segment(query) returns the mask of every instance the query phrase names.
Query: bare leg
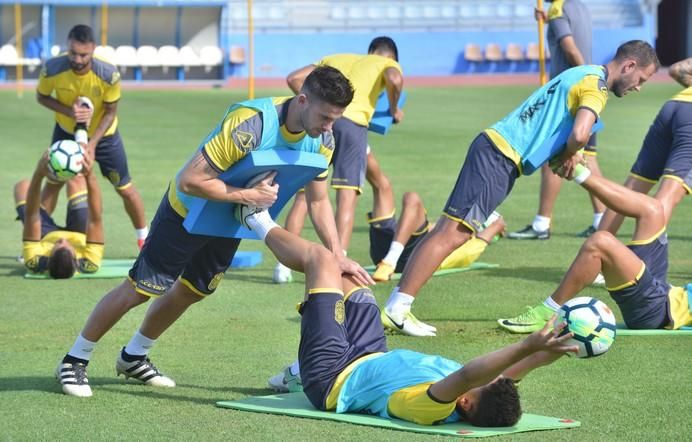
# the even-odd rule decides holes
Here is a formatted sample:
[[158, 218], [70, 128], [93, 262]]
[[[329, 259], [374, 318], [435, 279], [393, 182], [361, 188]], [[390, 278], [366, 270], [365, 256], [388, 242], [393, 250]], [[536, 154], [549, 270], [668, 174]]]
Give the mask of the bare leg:
[[395, 234], [393, 240], [405, 245], [409, 240], [413, 233], [415, 233], [426, 220], [425, 210], [422, 201], [418, 194], [414, 192], [406, 192], [403, 197], [403, 206], [402, 213], [398, 220]]
[[415, 297], [424, 284], [428, 281], [443, 260], [454, 250], [461, 246], [471, 237], [472, 233], [467, 227], [443, 216], [436, 224], [434, 228], [418, 245], [409, 259], [403, 271], [399, 287], [399, 291]]
[[[606, 231], [616, 235], [624, 220], [624, 216], [616, 211], [607, 208], [599, 226], [599, 230]], [[624, 184], [625, 188], [644, 194], [648, 194], [651, 189], [654, 185], [653, 183], [643, 181], [629, 176]]]
[[354, 221], [354, 217], [358, 194], [354, 189], [337, 189], [337, 196], [336, 221], [336, 225], [338, 233], [343, 250], [347, 250], [350, 243]]
[[395, 207], [393, 190], [390, 182], [381, 169], [377, 160], [371, 151], [367, 158], [366, 178], [373, 190], [373, 209], [372, 214], [374, 218], [388, 216], [394, 212]]
[[551, 296], [556, 303], [561, 305], [576, 295], [587, 286], [591, 284], [598, 273], [602, 271], [608, 287], [615, 287], [636, 279], [644, 263], [628, 248], [608, 232], [598, 231], [589, 237], [584, 244], [557, 289]]
[[46, 210], [48, 214], [52, 214], [57, 204], [59, 193], [65, 183], [55, 183], [46, 181], [42, 191], [41, 198], [41, 206]]
[[122, 189], [116, 188], [117, 193], [119, 194], [123, 201], [125, 209], [135, 229], [145, 228], [147, 226], [146, 221], [143, 202], [139, 193], [133, 184]]
[[551, 218], [556, 200], [561, 188], [562, 180], [558, 175], [554, 174], [548, 165], [544, 165], [541, 169], [541, 178], [540, 195], [538, 215]]
[[30, 181], [26, 179], [22, 179], [14, 185], [14, 198], [15, 206], [21, 202], [25, 202], [28, 193], [28, 189], [30, 184]]
[[189, 307], [197, 302], [201, 301], [203, 297], [195, 293], [189, 288], [177, 280], [171, 288], [164, 295], [159, 297], [152, 303], [147, 312], [140, 328], [140, 333], [150, 339], [158, 339]]
[[307, 204], [305, 194], [305, 192], [298, 192], [295, 196], [293, 204], [287, 215], [285, 226], [286, 230], [298, 236], [301, 234], [308, 212]]
[[[587, 166], [591, 171], [593, 175], [599, 176], [603, 176], [598, 163], [596, 155], [585, 154], [584, 156], [587, 162]], [[599, 213], [603, 213], [606, 209], [605, 205], [595, 197], [592, 195], [590, 195], [591, 202], [594, 214]]]
[[149, 298], [136, 292], [130, 281], [126, 280], [112, 290], [101, 299], [90, 315], [81, 333], [83, 337], [93, 342], [97, 342], [131, 309], [149, 300]]
[[663, 205], [665, 224], [667, 225], [670, 221], [674, 209], [687, 194], [687, 191], [680, 182], [669, 178], [664, 178], [661, 182], [659, 188], [654, 197], [657, 200]]

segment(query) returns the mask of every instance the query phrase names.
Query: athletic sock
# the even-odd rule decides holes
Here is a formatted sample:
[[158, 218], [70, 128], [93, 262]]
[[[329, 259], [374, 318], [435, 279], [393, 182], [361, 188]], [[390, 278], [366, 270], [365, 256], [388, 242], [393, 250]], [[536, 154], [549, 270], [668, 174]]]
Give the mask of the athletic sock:
[[543, 303], [543, 305], [551, 309], [551, 310], [556, 311], [560, 309], [560, 305], [555, 302], [553, 298], [549, 296], [546, 299]]
[[604, 214], [604, 212], [599, 212], [601, 213], [594, 213], [593, 216], [593, 222], [592, 227], [593, 225], [594, 229], [598, 229], [602, 218]]
[[71, 361], [74, 362], [89, 361], [96, 343], [88, 340], [80, 334], [76, 339], [72, 347], [69, 351], [67, 356], [76, 359], [80, 361]]
[[539, 215], [536, 215], [532, 224], [532, 228], [537, 232], [544, 232], [550, 229], [551, 218]]
[[391, 266], [395, 268], [404, 249], [404, 245], [401, 243], [396, 241], [392, 241], [388, 252], [382, 261]]
[[409, 312], [414, 301], [415, 297], [400, 291], [397, 285], [392, 292], [386, 304], [385, 309], [388, 313], [393, 314], [405, 314]]
[[144, 240], [148, 236], [149, 230], [147, 226], [144, 227], [139, 229], [135, 229], [137, 238], [139, 240]]
[[264, 241], [265, 238], [270, 230], [274, 228], [279, 226], [271, 217], [267, 210], [263, 210], [248, 217], [246, 220], [247, 223], [254, 232], [259, 236], [260, 240]]
[[151, 339], [141, 334], [139, 329], [133, 336], [129, 342], [124, 349], [124, 351], [127, 355], [138, 356], [141, 358], [141, 356], [146, 356], [155, 343], [157, 339]]

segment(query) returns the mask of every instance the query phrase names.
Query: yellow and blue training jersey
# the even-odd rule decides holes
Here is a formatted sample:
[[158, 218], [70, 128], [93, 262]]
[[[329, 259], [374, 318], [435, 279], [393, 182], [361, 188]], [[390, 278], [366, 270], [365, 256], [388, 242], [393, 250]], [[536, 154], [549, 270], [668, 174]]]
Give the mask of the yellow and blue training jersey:
[[[251, 152], [256, 150], [289, 149], [322, 154], [325, 158], [328, 165], [331, 161], [335, 144], [332, 132], [326, 132], [317, 138], [310, 137], [305, 132], [291, 133], [285, 126], [286, 116], [291, 97], [276, 97], [256, 99], [238, 103], [230, 106], [222, 120], [204, 140], [198, 149], [202, 154], [211, 168], [220, 174], [226, 171]], [[175, 211], [182, 216], [186, 216], [191, 197], [178, 189], [177, 185], [179, 172], [171, 183], [168, 193], [169, 202]], [[326, 180], [328, 171], [324, 171], [315, 179]]]
[[545, 142], [566, 128], [572, 126], [578, 110], [584, 108], [593, 112], [598, 119], [608, 100], [607, 75], [606, 67], [594, 65], [584, 65], [568, 69], [537, 90], [511, 113], [485, 131], [494, 144], [503, 154], [516, 163], [522, 173], [530, 174], [542, 164], [561, 153], [564, 149], [553, 151]]
[[359, 364], [344, 381], [339, 392], [336, 408], [336, 413], [365, 413], [387, 418], [395, 417], [424, 425], [431, 425], [445, 421], [458, 420], [458, 416], [455, 412], [455, 401], [448, 403], [442, 403], [431, 397], [428, 391], [429, 386], [463, 367], [462, 364], [439, 356], [424, 354], [408, 350], [394, 350], [371, 358]]
[[78, 271], [81, 273], [94, 273], [100, 268], [103, 257], [104, 248], [104, 244], [100, 243], [87, 242], [85, 234], [78, 232], [60, 230], [56, 230], [47, 234], [39, 241], [35, 241], [23, 240], [23, 257], [26, 268], [33, 273], [41, 273], [47, 270], [48, 259], [53, 248], [56, 242], [63, 238], [67, 240], [74, 248], [78, 265]]
[[685, 89], [679, 93], [675, 95], [672, 99], [674, 101], [692, 102], [692, 86]]
[[386, 86], [384, 74], [388, 68], [394, 68], [401, 72], [401, 67], [395, 60], [378, 55], [370, 54], [366, 55], [354, 54], [334, 54], [323, 58], [315, 64], [319, 66], [325, 65], [332, 67], [340, 71], [351, 83], [354, 89], [354, 98], [343, 114], [344, 117], [361, 126], [368, 126], [374, 112], [377, 99]]
[[[37, 88], [38, 93], [45, 96], [51, 96], [55, 91], [55, 98], [61, 103], [70, 108], [78, 97], [83, 96], [88, 97], [94, 105], [94, 111], [88, 131], [91, 136], [103, 117], [104, 113], [104, 103], [115, 103], [121, 98], [120, 75], [117, 67], [96, 57], [92, 58], [92, 69], [84, 75], [78, 75], [71, 69], [68, 56], [64, 54], [48, 60], [41, 71]], [[75, 119], [56, 111], [55, 116], [57, 124], [65, 131], [71, 134], [74, 132]], [[104, 135], [111, 135], [116, 131], [118, 122], [117, 116]]]

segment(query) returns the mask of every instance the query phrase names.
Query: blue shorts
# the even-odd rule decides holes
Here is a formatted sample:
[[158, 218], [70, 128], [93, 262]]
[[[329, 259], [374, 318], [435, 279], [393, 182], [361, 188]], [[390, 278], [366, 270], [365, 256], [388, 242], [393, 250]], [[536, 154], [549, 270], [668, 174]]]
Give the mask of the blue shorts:
[[[397, 225], [397, 222], [394, 216], [385, 218], [372, 219], [372, 214], [368, 213], [368, 222], [370, 225], [369, 235], [370, 239], [370, 256], [373, 263], [378, 264], [387, 254], [394, 237]], [[395, 273], [401, 273], [416, 246], [425, 236], [428, 232], [429, 224], [427, 220], [414, 233], [406, 244], [395, 269]]]
[[665, 327], [670, 322], [669, 307], [669, 299], [668, 295], [671, 287], [667, 282], [668, 256], [667, 237], [665, 232], [648, 244], [627, 246], [645, 263], [644, 273], [633, 284], [618, 290], [608, 292], [618, 305], [628, 328], [637, 329], [657, 329]]
[[[81, 194], [75, 196], [69, 200], [66, 216], [66, 223], [64, 227], [59, 226], [47, 212], [42, 208], [40, 208], [41, 229], [41, 237], [58, 230], [82, 233], [86, 233], [88, 218], [87, 194]], [[16, 206], [17, 218], [24, 223], [26, 205], [24, 202]]]
[[367, 164], [367, 154], [368, 138], [367, 127], [361, 126], [346, 118], [340, 118], [333, 124], [333, 132], [336, 146], [333, 159], [332, 187], [339, 189], [351, 189], [355, 190], [360, 194], [365, 181], [365, 176]]
[[299, 348], [299, 360], [303, 391], [314, 406], [321, 410], [326, 410], [326, 400], [337, 377], [347, 366], [357, 359], [368, 354], [387, 351], [386, 341], [378, 307], [375, 299], [369, 289], [357, 289], [344, 302], [341, 294], [324, 292], [310, 294], [308, 300], [301, 305], [300, 312], [302, 316], [301, 327], [301, 336]]
[[178, 277], [187, 287], [200, 296], [205, 296], [214, 292], [222, 279], [240, 243], [239, 239], [189, 234], [182, 225], [184, 220], [170, 205], [167, 194], [165, 194], [161, 203], [151, 224], [150, 232], [138, 257], [128, 274], [137, 292], [149, 296], [163, 295], [173, 284]]
[[[95, 154], [95, 160], [99, 165], [101, 174], [110, 181], [113, 186], [119, 189], [127, 187], [131, 182], [126, 155], [123, 143], [118, 130], [111, 135], [102, 137], [96, 147]], [[74, 135], [63, 130], [60, 126], [56, 124], [54, 130], [52, 138], [52, 143], [61, 140], [67, 139], [74, 140]]]
[[444, 215], [453, 220], [461, 223], [473, 231], [479, 230], [488, 217], [502, 202], [510, 193], [519, 174], [517, 166], [508, 158], [502, 154], [485, 134], [481, 133], [475, 138], [470, 147], [454, 188], [444, 208]]
[[660, 178], [670, 177], [681, 182], [689, 193], [692, 186], [692, 102], [668, 101], [661, 109], [653, 123], [650, 127], [638, 156], [631, 170], [633, 176], [652, 182], [657, 182]]

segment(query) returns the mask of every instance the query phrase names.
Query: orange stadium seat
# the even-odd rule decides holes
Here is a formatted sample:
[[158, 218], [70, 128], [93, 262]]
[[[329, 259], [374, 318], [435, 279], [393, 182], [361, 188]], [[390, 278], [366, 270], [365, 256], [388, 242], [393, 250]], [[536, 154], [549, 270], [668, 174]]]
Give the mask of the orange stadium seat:
[[469, 43], [465, 45], [464, 54], [464, 59], [469, 63], [469, 67], [468, 72], [471, 73], [475, 72], [477, 65], [483, 62], [484, 60], [483, 54], [481, 48], [478, 44], [473, 43]]

